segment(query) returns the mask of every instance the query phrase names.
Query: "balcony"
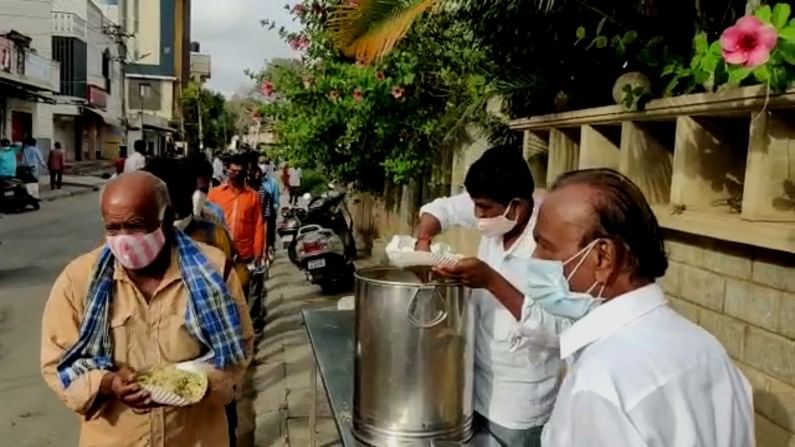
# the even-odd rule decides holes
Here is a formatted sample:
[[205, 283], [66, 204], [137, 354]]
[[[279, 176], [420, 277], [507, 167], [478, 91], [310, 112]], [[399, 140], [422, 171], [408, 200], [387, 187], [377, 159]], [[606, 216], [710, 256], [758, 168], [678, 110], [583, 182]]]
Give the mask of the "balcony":
[[86, 21], [75, 13], [59, 11], [52, 11], [52, 32], [54, 36], [71, 37], [78, 38], [82, 40], [86, 40]]
[[10, 39], [4, 36], [0, 36], [0, 79], [15, 82], [37, 90], [44, 90], [54, 92], [58, 92], [60, 88], [60, 63], [41, 56], [29, 49], [18, 46]]

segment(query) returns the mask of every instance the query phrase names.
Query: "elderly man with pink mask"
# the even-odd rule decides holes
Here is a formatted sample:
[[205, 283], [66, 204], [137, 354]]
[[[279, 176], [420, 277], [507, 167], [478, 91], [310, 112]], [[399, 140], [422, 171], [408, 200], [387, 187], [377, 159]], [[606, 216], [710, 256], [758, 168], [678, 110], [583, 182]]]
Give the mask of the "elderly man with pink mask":
[[[68, 407], [81, 416], [80, 446], [138, 447], [151, 445], [209, 447], [230, 445], [224, 408], [234, 398], [234, 387], [242, 378], [252, 355], [253, 331], [239, 279], [223, 251], [194, 241], [174, 227], [175, 213], [165, 184], [152, 174], [137, 171], [119, 176], [107, 185], [101, 196], [101, 206], [106, 242], [102, 247], [80, 256], [68, 265], [55, 282], [44, 311], [42, 327], [41, 368], [46, 382]], [[185, 407], [159, 406], [135, 379], [136, 372], [188, 361], [197, 362], [209, 375], [209, 391], [199, 403]]]
[[[551, 412], [560, 384], [561, 363], [557, 353], [557, 335], [570, 326], [573, 321], [598, 304], [597, 300], [584, 300], [577, 303], [578, 309], [543, 308], [513, 291], [527, 289], [529, 265], [536, 244], [533, 238], [536, 204], [532, 174], [520, 150], [508, 147], [496, 147], [486, 151], [470, 168], [465, 179], [466, 193], [433, 201], [421, 208], [421, 220], [415, 232], [418, 240], [417, 249], [428, 250], [434, 237], [446, 229], [457, 226], [478, 229], [482, 235], [477, 257], [463, 260], [453, 267], [442, 269], [441, 273], [460, 280], [474, 289], [472, 297], [476, 310], [474, 394], [476, 446], [512, 446], [533, 447], [540, 446], [541, 431]], [[537, 333], [539, 340], [527, 339]]]

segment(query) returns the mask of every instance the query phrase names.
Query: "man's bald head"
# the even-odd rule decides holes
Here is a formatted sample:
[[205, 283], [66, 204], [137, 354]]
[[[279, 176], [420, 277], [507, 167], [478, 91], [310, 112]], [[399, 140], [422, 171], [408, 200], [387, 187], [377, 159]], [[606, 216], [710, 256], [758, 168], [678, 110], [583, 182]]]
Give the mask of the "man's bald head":
[[121, 175], [107, 184], [100, 195], [101, 211], [107, 234], [148, 232], [152, 231], [162, 224], [164, 210], [170, 205], [170, 201], [167, 188], [164, 182], [153, 175], [142, 170]]

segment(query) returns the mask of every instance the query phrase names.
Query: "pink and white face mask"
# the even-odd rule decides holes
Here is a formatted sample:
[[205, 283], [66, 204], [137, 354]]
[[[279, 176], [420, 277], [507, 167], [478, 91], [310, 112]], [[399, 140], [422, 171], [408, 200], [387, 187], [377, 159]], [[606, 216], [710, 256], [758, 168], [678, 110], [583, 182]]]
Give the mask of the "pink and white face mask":
[[124, 234], [106, 237], [107, 244], [117, 261], [124, 267], [129, 270], [139, 270], [151, 265], [160, 253], [165, 243], [165, 236], [161, 228], [150, 233], [144, 234]]

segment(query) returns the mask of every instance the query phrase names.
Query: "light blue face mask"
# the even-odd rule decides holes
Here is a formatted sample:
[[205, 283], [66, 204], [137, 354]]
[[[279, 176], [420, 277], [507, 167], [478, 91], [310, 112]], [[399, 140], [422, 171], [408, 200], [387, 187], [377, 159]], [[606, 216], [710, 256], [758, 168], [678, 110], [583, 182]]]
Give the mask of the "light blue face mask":
[[[602, 294], [606, 285], [602, 285], [597, 297], [593, 297], [591, 293], [599, 284], [597, 280], [586, 292], [573, 292], [570, 288], [570, 280], [599, 241], [594, 240], [565, 262], [531, 258], [528, 270], [528, 285], [527, 296], [532, 299], [547, 312], [554, 315], [576, 320], [580, 319], [603, 302]], [[581, 256], [580, 260], [568, 276], [564, 276], [564, 266]]]

